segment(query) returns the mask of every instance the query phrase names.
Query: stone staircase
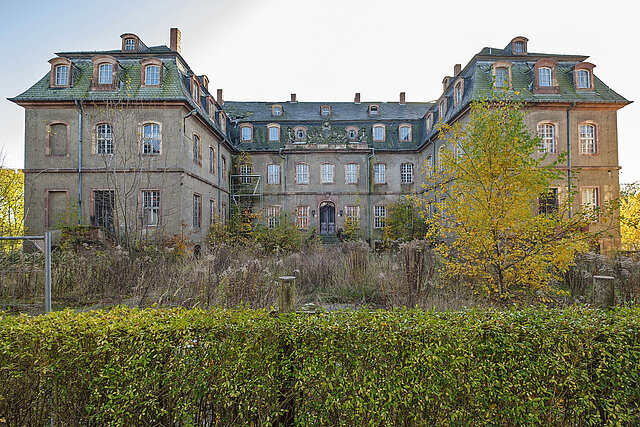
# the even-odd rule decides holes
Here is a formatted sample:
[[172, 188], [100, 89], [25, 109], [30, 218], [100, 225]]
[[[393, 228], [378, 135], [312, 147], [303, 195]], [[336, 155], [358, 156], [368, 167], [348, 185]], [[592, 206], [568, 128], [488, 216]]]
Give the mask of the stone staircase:
[[321, 240], [323, 245], [328, 246], [335, 246], [340, 244], [341, 242], [339, 238], [334, 234], [328, 234], [324, 235], [320, 235]]

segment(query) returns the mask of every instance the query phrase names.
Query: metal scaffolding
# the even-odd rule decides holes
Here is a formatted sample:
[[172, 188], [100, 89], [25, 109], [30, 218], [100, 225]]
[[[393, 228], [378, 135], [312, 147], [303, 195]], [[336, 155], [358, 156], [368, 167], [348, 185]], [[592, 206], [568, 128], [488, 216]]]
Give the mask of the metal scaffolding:
[[263, 192], [261, 175], [249, 174], [242, 174], [238, 175], [230, 175], [230, 185], [231, 199], [235, 205], [253, 207], [258, 203], [259, 209], [263, 209]]

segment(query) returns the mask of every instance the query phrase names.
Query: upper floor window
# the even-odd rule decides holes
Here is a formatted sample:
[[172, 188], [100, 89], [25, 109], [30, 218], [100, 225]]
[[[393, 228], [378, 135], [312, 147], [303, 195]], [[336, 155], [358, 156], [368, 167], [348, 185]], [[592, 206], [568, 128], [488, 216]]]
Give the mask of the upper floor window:
[[454, 102], [456, 105], [460, 103], [462, 99], [462, 82], [457, 82], [454, 88]]
[[193, 227], [196, 228], [200, 228], [201, 226], [202, 210], [202, 199], [200, 195], [198, 194], [194, 194], [193, 197]]
[[345, 166], [345, 180], [346, 184], [357, 184], [359, 179], [358, 174], [359, 165], [356, 163], [347, 163]]
[[215, 174], [215, 163], [216, 159], [215, 155], [215, 151], [213, 147], [209, 147], [209, 173], [214, 174]]
[[538, 148], [540, 152], [547, 153], [556, 153], [556, 129], [554, 124], [550, 123], [542, 123], [538, 125], [538, 135], [540, 139], [539, 147]]
[[55, 67], [55, 85], [58, 86], [65, 86], [69, 84], [69, 66], [67, 65], [59, 65]]
[[431, 113], [429, 113], [426, 118], [426, 129], [428, 133], [432, 128], [433, 126], [433, 114]]
[[514, 52], [517, 53], [524, 53], [525, 51], [525, 46], [524, 42], [518, 41], [514, 43]]
[[248, 184], [252, 183], [252, 178], [253, 177], [249, 176], [253, 174], [253, 168], [252, 164], [244, 163], [239, 165], [239, 171], [240, 175], [242, 175], [241, 179], [241, 183], [244, 184]]
[[446, 112], [446, 100], [442, 100], [439, 104], [439, 108], [438, 113], [439, 111], [439, 117], [441, 121], [444, 117]]
[[283, 111], [282, 106], [278, 105], [273, 105], [272, 108], [272, 115], [275, 116], [282, 116]]
[[294, 132], [295, 142], [306, 142], [307, 134], [307, 130], [304, 126], [299, 126], [294, 129]]
[[373, 130], [373, 141], [378, 141], [378, 142], [386, 140], [385, 139], [385, 126], [380, 124], [381, 125], [374, 125]]
[[199, 86], [195, 77], [194, 77], [192, 81], [192, 96], [196, 103], [199, 103]]
[[193, 163], [197, 165], [201, 165], [201, 142], [200, 138], [197, 134], [193, 134]]
[[321, 165], [321, 183], [326, 184], [330, 184], [334, 182], [334, 164], [329, 163], [325, 163]]
[[409, 163], [405, 163], [401, 165], [401, 183], [404, 184], [412, 183], [413, 181], [413, 164]]
[[580, 154], [597, 154], [596, 128], [594, 124], [581, 124], [579, 127]]
[[541, 87], [548, 87], [552, 86], [552, 77], [551, 68], [543, 67], [542, 67], [538, 69], [539, 76], [539, 80], [538, 80], [540, 88]]
[[300, 163], [296, 164], [296, 183], [301, 184], [308, 184], [309, 182], [309, 165], [305, 163]]
[[267, 168], [267, 184], [280, 184], [280, 165], [278, 164], [269, 164]]
[[111, 64], [100, 64], [99, 67], [99, 84], [112, 84], [113, 82], [113, 65]]
[[411, 125], [400, 125], [399, 128], [399, 135], [400, 141], [405, 142], [410, 142], [412, 139]]
[[379, 106], [377, 105], [370, 105], [369, 108], [369, 114], [372, 115], [379, 115]]
[[142, 224], [145, 226], [156, 226], [160, 223], [159, 219], [160, 211], [160, 191], [154, 190], [142, 190]]
[[126, 38], [124, 41], [124, 50], [127, 51], [135, 51], [136, 49], [136, 40], [133, 38]]
[[433, 174], [433, 157], [429, 155], [426, 161], [427, 175], [427, 176], [431, 177]]
[[226, 158], [223, 154], [221, 157], [221, 166], [220, 173], [223, 179], [226, 179], [227, 175], [227, 167]]
[[580, 89], [587, 89], [591, 87], [590, 80], [590, 73], [588, 70], [580, 69], [581, 70], [577, 70], [577, 87]]
[[346, 129], [347, 135], [347, 139], [352, 142], [357, 141], [358, 137], [358, 129], [355, 127], [349, 127]]
[[112, 128], [111, 124], [99, 124], [96, 128], [96, 152], [99, 154], [113, 154], [113, 135]]
[[67, 124], [62, 122], [52, 122], [47, 125], [46, 152], [47, 156], [64, 156], [68, 155], [70, 142], [69, 132], [69, 128]]
[[245, 125], [241, 126], [241, 138], [242, 142], [251, 142], [252, 140], [253, 129], [251, 125]]
[[436, 162], [438, 167], [440, 171], [444, 171], [444, 159], [446, 147], [445, 145], [441, 145], [439, 149], [438, 149]]
[[153, 123], [143, 124], [143, 133], [142, 154], [160, 154], [161, 143], [160, 134], [160, 125]]
[[268, 125], [268, 136], [269, 142], [279, 142], [280, 140], [280, 126], [276, 124], [271, 124], [273, 125]]
[[385, 184], [386, 182], [386, 164], [382, 163], [378, 163], [374, 165], [374, 183], [377, 184]]
[[323, 105], [321, 108], [321, 115], [324, 116], [330, 116], [331, 114], [331, 107], [327, 105]]
[[499, 67], [495, 69], [495, 87], [498, 88], [503, 88], [508, 87], [508, 71], [506, 67]]
[[160, 67], [156, 65], [150, 65], [145, 67], [145, 85], [151, 85], [155, 86], [159, 85], [160, 81]]

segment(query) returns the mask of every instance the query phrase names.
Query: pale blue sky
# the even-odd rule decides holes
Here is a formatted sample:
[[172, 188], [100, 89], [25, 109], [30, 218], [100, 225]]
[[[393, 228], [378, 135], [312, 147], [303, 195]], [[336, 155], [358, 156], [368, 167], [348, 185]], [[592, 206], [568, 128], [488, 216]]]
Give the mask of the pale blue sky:
[[[529, 37], [529, 50], [533, 52], [585, 54], [596, 65], [595, 72], [606, 84], [628, 99], [640, 101], [640, 89], [636, 74], [640, 68], [637, 45], [640, 41], [640, 32], [629, 0], [567, 2], [540, 0], [528, 2], [504, 2], [508, 7], [494, 8], [500, 2], [459, 1], [455, 2], [351, 0], [301, 1], [274, 0], [152, 1], [12, 1], [4, 0], [0, 16], [0, 35], [4, 60], [0, 68], [0, 149], [5, 151], [5, 165], [22, 168], [24, 153], [24, 110], [5, 99], [22, 92], [49, 71], [48, 60], [61, 51], [119, 49], [121, 33], [134, 32], [149, 46], [169, 43], [169, 27], [178, 26], [182, 33], [182, 54], [196, 73], [209, 75], [211, 88], [223, 88], [227, 100], [287, 100], [294, 91], [300, 101], [352, 101], [355, 92], [362, 92], [362, 100], [397, 101], [399, 91], [407, 91], [407, 101], [430, 101], [441, 95], [443, 76], [451, 74], [455, 63], [464, 65], [484, 46], [502, 48], [516, 35]], [[640, 108], [637, 101], [619, 111], [618, 120], [621, 173], [621, 182], [640, 181], [640, 148], [634, 125], [640, 120]]]

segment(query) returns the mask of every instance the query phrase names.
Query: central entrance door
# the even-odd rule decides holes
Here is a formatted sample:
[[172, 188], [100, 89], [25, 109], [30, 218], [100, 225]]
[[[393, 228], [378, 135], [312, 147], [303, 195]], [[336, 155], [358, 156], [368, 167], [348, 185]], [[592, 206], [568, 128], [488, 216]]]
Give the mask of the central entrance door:
[[319, 209], [320, 221], [320, 235], [326, 235], [335, 233], [335, 205], [331, 202], [322, 202]]

